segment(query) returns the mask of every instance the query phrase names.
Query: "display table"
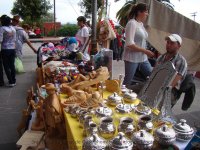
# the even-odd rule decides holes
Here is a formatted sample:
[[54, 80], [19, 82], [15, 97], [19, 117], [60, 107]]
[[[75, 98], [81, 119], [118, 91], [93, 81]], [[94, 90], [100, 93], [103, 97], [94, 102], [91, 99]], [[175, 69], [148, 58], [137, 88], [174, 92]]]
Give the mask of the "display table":
[[[80, 123], [78, 122], [77, 118], [73, 118], [69, 113], [64, 112], [64, 115], [66, 124], [67, 138], [68, 146], [70, 150], [81, 150], [82, 148], [82, 142], [85, 137], [83, 135], [83, 128], [80, 127]], [[113, 112], [114, 123], [116, 127], [118, 126], [119, 122], [119, 118], [121, 118], [123, 116], [127, 116], [131, 117], [135, 120], [138, 120], [138, 115], [137, 115], [133, 113], [121, 115], [115, 112], [115, 111], [114, 107], [109, 107], [113, 110], [114, 114]], [[108, 96], [112, 94], [112, 93], [105, 91], [104, 94], [104, 98], [107, 98]], [[93, 120], [98, 126], [99, 122], [98, 118], [94, 118]], [[138, 99], [136, 99], [134, 103], [135, 104], [137, 104], [141, 101]], [[117, 130], [115, 134], [116, 136], [117, 134]]]

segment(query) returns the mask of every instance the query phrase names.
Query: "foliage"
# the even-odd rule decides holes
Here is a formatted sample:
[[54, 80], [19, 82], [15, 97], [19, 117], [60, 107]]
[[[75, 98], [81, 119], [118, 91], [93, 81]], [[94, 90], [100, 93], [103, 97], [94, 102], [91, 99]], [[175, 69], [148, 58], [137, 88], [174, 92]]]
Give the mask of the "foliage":
[[[130, 12], [133, 5], [136, 4], [136, 0], [133, 0], [126, 2], [122, 8], [116, 13], [116, 17], [119, 21], [120, 25], [122, 25], [124, 28], [129, 19], [129, 17], [128, 17]], [[171, 0], [156, 0], [162, 3], [167, 7], [173, 10], [173, 6], [170, 1]]]
[[[92, 10], [92, 0], [83, 0], [79, 2], [79, 6], [81, 7], [81, 11], [84, 15], [86, 18], [91, 18]], [[103, 0], [97, 0], [97, 9], [98, 11], [101, 7], [103, 3]]]
[[[59, 36], [64, 36], [62, 37], [71, 36], [75, 36], [75, 34], [76, 34], [78, 30], [78, 26], [74, 24], [65, 24], [67, 25], [62, 25], [62, 26], [58, 31], [57, 29], [56, 35]], [[54, 30], [51, 30], [48, 34], [48, 36], [53, 36], [54, 34]]]
[[19, 15], [24, 21], [29, 22], [39, 22], [42, 17], [48, 14], [48, 9], [49, 11], [52, 7], [49, 0], [16, 0], [14, 3], [13, 7], [11, 11], [12, 15]]

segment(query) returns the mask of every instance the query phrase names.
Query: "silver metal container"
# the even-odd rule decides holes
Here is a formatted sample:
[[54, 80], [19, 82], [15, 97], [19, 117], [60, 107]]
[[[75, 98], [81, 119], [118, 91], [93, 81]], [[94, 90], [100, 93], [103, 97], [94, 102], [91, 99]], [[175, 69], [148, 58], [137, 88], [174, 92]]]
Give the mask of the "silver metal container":
[[116, 109], [117, 112], [122, 113], [128, 113], [132, 111], [132, 109], [131, 105], [127, 104], [118, 104], [115, 109]]
[[164, 125], [161, 127], [156, 129], [154, 133], [155, 135], [155, 140], [161, 145], [168, 146], [172, 144], [173, 144], [173, 143], [176, 139], [176, 134], [174, 130], [175, 129], [170, 128], [166, 125]]
[[138, 125], [138, 129], [142, 130], [141, 129], [148, 131], [149, 132], [151, 132], [153, 128], [153, 126], [152, 119], [150, 115], [143, 115], [139, 118]]
[[99, 127], [98, 128], [99, 133], [103, 138], [108, 139], [112, 138], [114, 136], [116, 129], [115, 125], [114, 127], [113, 119], [110, 117], [105, 117], [101, 118]]
[[112, 139], [109, 143], [109, 149], [112, 150], [132, 150], [133, 146], [133, 142], [124, 136], [124, 133], [120, 132], [119, 132], [117, 136]]
[[136, 149], [137, 148], [139, 150], [149, 150], [153, 147], [154, 137], [149, 133], [144, 130], [140, 130], [140, 131], [134, 133], [132, 137], [133, 145], [134, 148], [132, 149]]
[[120, 119], [120, 123], [118, 127], [118, 132], [123, 132], [126, 136], [130, 138], [135, 130], [135, 128], [133, 124], [133, 119], [129, 117], [123, 117]]
[[122, 85], [121, 88], [121, 93], [123, 94], [127, 92], [128, 90], [126, 87], [126, 85]]
[[131, 103], [135, 101], [137, 97], [137, 94], [133, 92], [131, 91], [133, 90], [128, 90], [124, 93], [123, 97], [124, 99], [124, 101], [129, 102]]
[[95, 113], [97, 117], [102, 117], [111, 116], [112, 114], [112, 110], [110, 108], [106, 107], [99, 107], [97, 108]]
[[194, 131], [193, 128], [191, 128], [187, 123], [186, 125], [186, 121], [185, 119], [181, 119], [180, 122], [180, 123], [174, 125], [173, 127], [174, 131], [175, 129], [176, 135], [177, 140], [186, 141], [190, 140], [193, 136], [194, 135]]
[[107, 103], [110, 105], [115, 106], [121, 103], [122, 103], [122, 98], [123, 97], [119, 96], [115, 91], [112, 95], [108, 96]]
[[83, 142], [82, 150], [105, 150], [107, 146], [107, 144], [106, 140], [101, 137], [98, 136], [98, 134], [94, 134], [84, 139]]
[[145, 105], [140, 103], [135, 109], [135, 112], [140, 115], [150, 115], [152, 111], [151, 110], [148, 106]]

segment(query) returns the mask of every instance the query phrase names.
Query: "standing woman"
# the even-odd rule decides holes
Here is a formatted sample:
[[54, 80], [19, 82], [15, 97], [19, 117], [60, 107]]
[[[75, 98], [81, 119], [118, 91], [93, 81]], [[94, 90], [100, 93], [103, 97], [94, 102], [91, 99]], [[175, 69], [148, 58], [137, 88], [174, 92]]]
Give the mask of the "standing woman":
[[16, 85], [15, 70], [15, 64], [14, 66], [15, 58], [15, 52], [16, 44], [15, 46], [16, 38], [16, 30], [11, 25], [11, 19], [9, 16], [5, 15], [4, 14], [1, 18], [1, 24], [2, 26], [0, 28], [0, 35], [1, 51], [1, 55], [4, 68], [5, 72], [9, 82], [8, 86], [10, 87], [14, 87]]
[[79, 16], [77, 19], [78, 23], [77, 23], [80, 29], [78, 31], [76, 35], [77, 40], [81, 41], [80, 42], [80, 51], [85, 54], [88, 54], [89, 38], [89, 30], [87, 26], [86, 25], [86, 18], [83, 16]]
[[146, 40], [148, 36], [148, 34], [145, 29], [143, 25], [148, 15], [148, 12], [147, 5], [143, 3], [139, 3], [135, 5], [134, 5], [131, 10], [129, 15], [130, 19], [127, 24], [125, 30], [125, 38], [126, 36], [125, 43], [125, 50], [123, 55], [123, 59], [125, 63], [125, 73], [124, 84], [128, 86], [131, 85], [131, 81], [133, 78], [138, 67], [145, 77], [149, 76], [152, 70], [152, 68], [148, 60], [148, 56], [153, 58], [154, 54], [154, 53], [149, 50], [146, 49]]

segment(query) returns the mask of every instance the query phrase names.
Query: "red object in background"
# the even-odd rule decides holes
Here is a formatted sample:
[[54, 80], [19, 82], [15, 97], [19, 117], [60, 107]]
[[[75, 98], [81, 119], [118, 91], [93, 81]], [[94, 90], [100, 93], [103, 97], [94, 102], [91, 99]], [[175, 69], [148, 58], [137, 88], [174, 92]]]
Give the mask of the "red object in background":
[[[43, 22], [44, 31], [44, 35], [46, 35], [52, 30], [54, 30], [54, 22], [45, 22], [44, 24]], [[57, 30], [61, 28], [61, 22], [55, 22], [55, 29]]]
[[37, 35], [41, 35], [41, 30], [38, 26], [34, 31], [35, 34]]

